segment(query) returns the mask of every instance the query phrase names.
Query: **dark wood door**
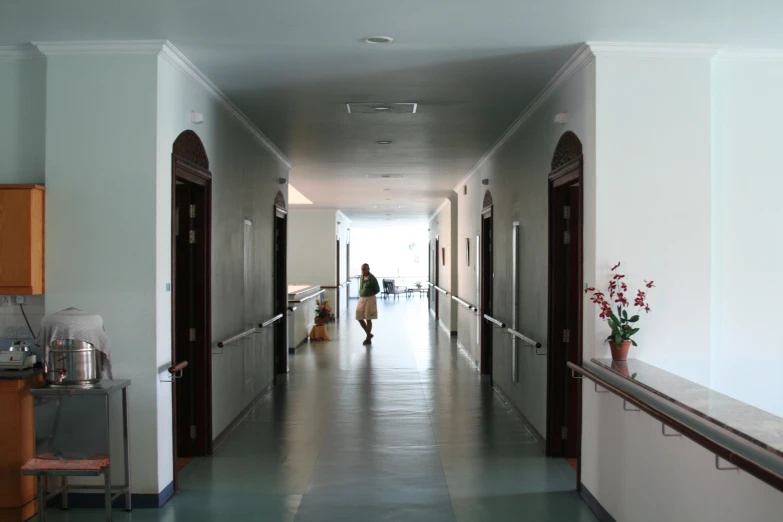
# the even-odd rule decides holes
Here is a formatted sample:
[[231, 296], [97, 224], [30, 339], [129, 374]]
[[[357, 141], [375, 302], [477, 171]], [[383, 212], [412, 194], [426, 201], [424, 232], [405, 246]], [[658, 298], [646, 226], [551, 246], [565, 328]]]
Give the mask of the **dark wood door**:
[[[435, 285], [439, 287], [439, 275], [440, 271], [439, 269], [441, 261], [441, 257], [439, 243], [439, 237], [436, 237], [435, 245], [434, 260], [434, 277]], [[437, 321], [439, 318], [439, 305], [440, 293], [438, 290], [434, 290], [435, 304], [435, 317]]]
[[482, 374], [492, 377], [493, 356], [493, 324], [483, 318], [484, 314], [492, 316], [493, 306], [493, 241], [492, 212], [490, 207], [482, 213], [481, 238], [481, 264], [480, 268], [481, 294], [480, 298], [481, 312], [481, 359], [480, 366]]
[[287, 214], [279, 208], [275, 208], [274, 233], [274, 315], [283, 314], [283, 320], [277, 321], [274, 327], [275, 367], [275, 374], [284, 374], [288, 372], [288, 347], [287, 314], [288, 300], [287, 277]]
[[577, 459], [580, 451], [581, 409], [581, 382], [570, 378], [567, 362], [582, 364], [581, 318], [583, 294], [582, 287], [582, 204], [581, 162], [576, 162], [570, 171], [564, 172], [552, 185], [550, 196], [550, 308], [549, 312], [550, 332], [549, 350], [550, 380], [549, 388], [551, 400], [549, 407], [550, 423], [550, 455]]
[[206, 187], [183, 180], [177, 180], [175, 184], [175, 244], [173, 260], [174, 323], [173, 364], [185, 361], [190, 365], [174, 383], [176, 451], [179, 458], [207, 455], [210, 451], [211, 435], [208, 403], [212, 402], [206, 393], [211, 356], [207, 353], [209, 330], [205, 322], [208, 315], [207, 308], [209, 248], [207, 229], [208, 215], [208, 196]]
[[336, 282], [335, 284], [337, 287], [335, 292], [336, 296], [335, 311], [335, 315], [338, 319], [340, 316], [340, 310], [342, 287], [340, 286], [342, 282], [340, 277], [341, 267], [341, 255], [340, 257], [341, 242], [339, 238], [336, 241]]

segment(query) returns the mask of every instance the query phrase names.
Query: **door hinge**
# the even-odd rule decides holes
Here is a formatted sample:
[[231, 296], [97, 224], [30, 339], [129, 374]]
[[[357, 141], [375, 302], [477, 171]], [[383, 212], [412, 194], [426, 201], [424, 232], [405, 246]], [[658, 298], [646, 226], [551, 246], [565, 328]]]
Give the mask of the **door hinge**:
[[564, 215], [564, 219], [570, 219], [571, 215], [571, 207], [569, 206], [565, 206], [563, 207]]
[[563, 440], [567, 440], [567, 434], [568, 430], [566, 426], [562, 426], [561, 429], [561, 439]]
[[565, 245], [570, 245], [571, 242], [570, 233], [569, 231], [565, 231], [564, 234], [564, 239], [563, 241]]
[[564, 329], [563, 332], [563, 342], [566, 343], [570, 342], [570, 330], [568, 329]]
[[191, 425], [190, 428], [190, 438], [192, 439], [196, 439], [197, 437], [197, 429], [196, 425]]
[[195, 342], [196, 340], [196, 329], [194, 328], [190, 328], [189, 333], [189, 338], [190, 342]]
[[192, 219], [196, 217], [196, 205], [190, 205], [189, 214], [190, 218]]
[[196, 231], [194, 230], [190, 230], [189, 235], [189, 243], [194, 244], [196, 243]]

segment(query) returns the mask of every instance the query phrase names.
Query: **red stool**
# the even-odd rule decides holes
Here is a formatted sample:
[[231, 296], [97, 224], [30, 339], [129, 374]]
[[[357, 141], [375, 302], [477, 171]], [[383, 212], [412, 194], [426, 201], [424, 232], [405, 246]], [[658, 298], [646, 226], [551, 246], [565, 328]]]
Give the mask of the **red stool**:
[[[38, 501], [39, 510], [38, 517], [39, 522], [45, 522], [45, 513], [46, 501], [58, 493], [62, 493], [62, 509], [68, 509], [68, 489], [67, 476], [104, 476], [104, 486], [78, 486], [78, 489], [103, 489], [105, 494], [106, 521], [110, 522], [112, 518], [112, 503], [113, 499], [109, 459], [107, 458], [84, 460], [80, 459], [68, 460], [62, 460], [38, 458], [32, 458], [22, 467], [23, 475], [37, 477]], [[54, 477], [52, 476], [62, 477], [63, 481], [61, 487], [50, 492], [48, 496], [44, 490], [44, 484], [43, 477]], [[131, 506], [126, 506], [128, 510]]]

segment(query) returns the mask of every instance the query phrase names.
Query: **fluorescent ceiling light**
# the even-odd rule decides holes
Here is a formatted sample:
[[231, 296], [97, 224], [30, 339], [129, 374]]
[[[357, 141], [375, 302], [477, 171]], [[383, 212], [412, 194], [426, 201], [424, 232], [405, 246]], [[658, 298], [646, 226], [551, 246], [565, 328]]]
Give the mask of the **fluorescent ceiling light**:
[[313, 203], [300, 192], [291, 185], [289, 183], [289, 205], [312, 205]]

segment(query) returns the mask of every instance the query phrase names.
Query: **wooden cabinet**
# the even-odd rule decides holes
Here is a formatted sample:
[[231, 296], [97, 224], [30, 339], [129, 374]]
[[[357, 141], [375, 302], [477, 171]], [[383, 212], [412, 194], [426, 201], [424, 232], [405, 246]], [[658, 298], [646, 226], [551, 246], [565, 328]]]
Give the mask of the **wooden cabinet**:
[[0, 185], [0, 295], [31, 295], [44, 293], [44, 187], [39, 185]]
[[43, 384], [42, 373], [23, 379], [0, 379], [0, 417], [3, 423], [3, 428], [0, 432], [0, 522], [22, 522], [33, 516], [37, 511], [37, 495], [35, 478], [22, 475], [21, 467], [35, 454], [34, 403], [30, 390]]

